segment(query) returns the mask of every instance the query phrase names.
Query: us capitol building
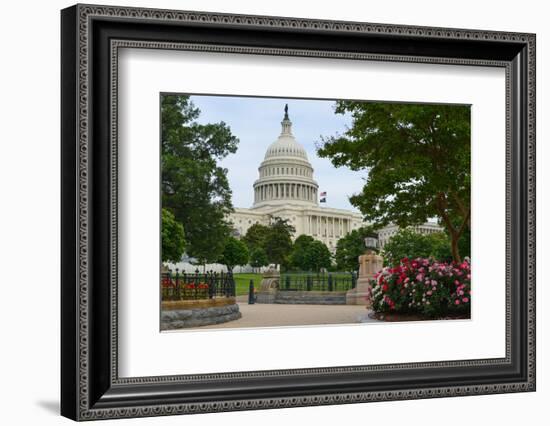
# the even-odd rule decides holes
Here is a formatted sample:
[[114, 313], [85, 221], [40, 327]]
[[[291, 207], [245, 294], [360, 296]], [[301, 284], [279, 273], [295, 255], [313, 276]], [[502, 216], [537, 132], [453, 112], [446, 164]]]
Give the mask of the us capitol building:
[[[309, 161], [305, 150], [292, 134], [292, 124], [288, 115], [288, 107], [285, 105], [285, 116], [281, 123], [282, 129], [278, 139], [268, 147], [263, 161], [259, 167], [259, 177], [253, 184], [254, 202], [251, 208], [235, 208], [228, 221], [232, 222], [236, 237], [242, 237], [254, 223], [268, 225], [276, 216], [286, 220], [297, 229], [293, 238], [305, 234], [325, 243], [331, 252], [335, 251], [337, 241], [353, 230], [365, 225], [361, 214], [352, 211], [318, 206], [319, 187], [314, 178], [314, 170]], [[379, 242], [381, 247], [398, 229], [394, 224], [379, 230]], [[436, 224], [427, 223], [416, 228], [416, 232], [427, 233], [440, 231], [442, 228]]]

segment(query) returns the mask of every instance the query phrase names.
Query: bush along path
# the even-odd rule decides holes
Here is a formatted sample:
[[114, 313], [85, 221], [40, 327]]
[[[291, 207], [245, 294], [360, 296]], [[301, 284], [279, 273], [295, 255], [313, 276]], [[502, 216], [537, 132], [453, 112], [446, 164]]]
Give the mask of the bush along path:
[[422, 258], [411, 260], [403, 258], [398, 266], [392, 267], [386, 267], [376, 274], [371, 282], [371, 287], [369, 296], [375, 316], [380, 319], [397, 320], [460, 318], [469, 318], [471, 303], [471, 272], [469, 258], [460, 263], [453, 262], [448, 263]]

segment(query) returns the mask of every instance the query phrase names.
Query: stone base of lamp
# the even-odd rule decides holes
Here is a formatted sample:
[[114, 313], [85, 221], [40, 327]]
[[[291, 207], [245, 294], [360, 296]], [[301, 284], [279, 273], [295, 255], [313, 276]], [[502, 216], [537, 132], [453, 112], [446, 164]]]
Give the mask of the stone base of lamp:
[[383, 258], [374, 252], [369, 250], [363, 255], [359, 256], [359, 274], [355, 289], [349, 290], [346, 296], [346, 303], [350, 305], [363, 305], [370, 307], [371, 303], [369, 299], [370, 282], [374, 277], [375, 274], [383, 268]]
[[346, 294], [346, 305], [365, 305], [368, 309], [370, 306], [370, 302], [368, 299], [369, 295], [368, 288], [369, 284], [368, 283], [368, 279], [364, 280], [361, 287], [359, 287], [361, 279], [358, 279], [356, 288], [349, 290]]

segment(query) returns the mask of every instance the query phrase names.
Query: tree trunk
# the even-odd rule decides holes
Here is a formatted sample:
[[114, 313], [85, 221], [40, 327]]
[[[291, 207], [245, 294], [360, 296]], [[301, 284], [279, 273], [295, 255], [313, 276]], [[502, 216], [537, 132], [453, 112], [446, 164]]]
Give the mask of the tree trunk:
[[461, 258], [459, 252], [458, 244], [459, 240], [459, 236], [452, 232], [451, 237], [451, 251], [453, 259], [456, 263], [460, 263], [461, 262]]

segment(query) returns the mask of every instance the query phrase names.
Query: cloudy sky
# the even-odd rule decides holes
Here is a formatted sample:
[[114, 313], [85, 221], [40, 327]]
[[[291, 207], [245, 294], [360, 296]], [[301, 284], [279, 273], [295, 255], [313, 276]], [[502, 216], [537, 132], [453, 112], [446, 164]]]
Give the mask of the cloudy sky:
[[293, 124], [293, 133], [297, 140], [305, 148], [314, 170], [314, 177], [319, 185], [319, 192], [327, 191], [327, 203], [320, 206], [356, 210], [349, 202], [348, 196], [361, 190], [366, 172], [354, 172], [346, 168], [335, 168], [328, 159], [320, 159], [316, 153], [315, 144], [320, 142], [321, 136], [328, 136], [343, 132], [351, 123], [351, 117], [334, 113], [335, 101], [310, 100], [275, 98], [233, 97], [226, 96], [191, 96], [192, 101], [201, 111], [198, 121], [202, 123], [211, 123], [223, 121], [229, 125], [233, 134], [240, 140], [237, 152], [228, 156], [220, 164], [228, 170], [228, 176], [233, 195], [233, 203], [235, 207], [251, 207], [253, 203], [253, 183], [258, 177], [258, 168], [269, 145], [280, 135], [285, 103], [289, 104], [289, 117]]

